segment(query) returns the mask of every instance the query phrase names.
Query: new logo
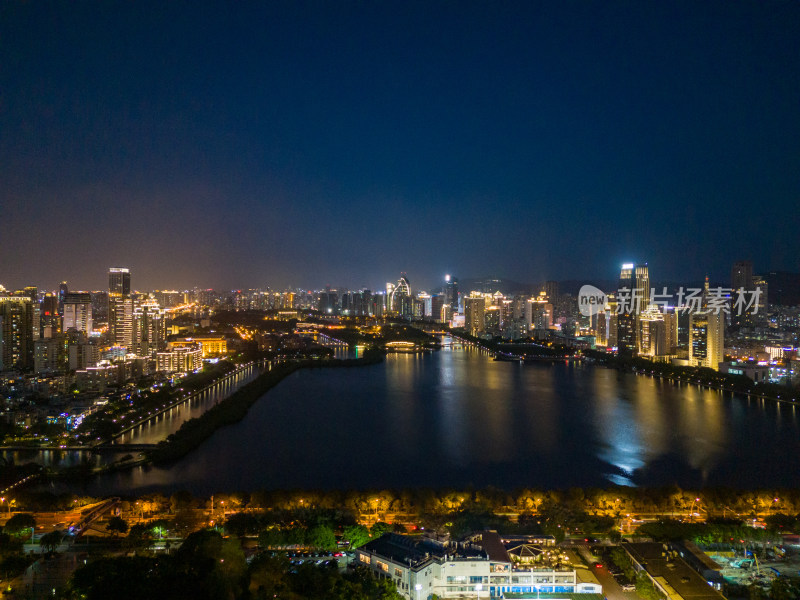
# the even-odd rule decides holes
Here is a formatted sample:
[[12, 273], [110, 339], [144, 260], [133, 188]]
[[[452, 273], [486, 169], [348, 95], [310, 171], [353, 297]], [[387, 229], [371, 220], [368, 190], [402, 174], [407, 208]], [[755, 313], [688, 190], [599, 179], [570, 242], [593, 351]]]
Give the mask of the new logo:
[[603, 291], [592, 285], [587, 284], [582, 286], [579, 292], [578, 299], [579, 309], [582, 315], [590, 317], [601, 312], [604, 308], [607, 302], [606, 295]]

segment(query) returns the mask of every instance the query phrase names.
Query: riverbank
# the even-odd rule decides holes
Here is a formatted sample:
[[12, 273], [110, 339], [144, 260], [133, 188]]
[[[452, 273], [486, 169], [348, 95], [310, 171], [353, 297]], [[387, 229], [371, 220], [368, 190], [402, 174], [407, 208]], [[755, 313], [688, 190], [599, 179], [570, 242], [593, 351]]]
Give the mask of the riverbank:
[[101, 473], [125, 470], [135, 467], [150, 464], [162, 466], [184, 457], [199, 446], [219, 428], [237, 423], [244, 418], [249, 410], [262, 396], [288, 376], [300, 369], [319, 369], [360, 367], [378, 364], [384, 360], [385, 353], [379, 350], [368, 349], [362, 358], [344, 359], [305, 360], [277, 363], [271, 369], [215, 405], [203, 414], [184, 423], [179, 430], [151, 449], [145, 451], [137, 457], [129, 456], [117, 462], [94, 469], [79, 466], [54, 475], [61, 477], [75, 477], [84, 478]]
[[708, 368], [676, 366], [668, 363], [660, 363], [637, 357], [624, 357], [595, 350], [584, 351], [584, 356], [604, 366], [669, 381], [673, 383], [694, 385], [718, 391], [734, 393], [793, 405], [800, 401], [800, 389], [771, 383], [756, 383], [744, 375], [735, 375], [718, 372]]
[[677, 366], [670, 363], [655, 362], [644, 358], [620, 356], [597, 350], [584, 350], [581, 356], [571, 354], [575, 350], [567, 349], [570, 354], [564, 354], [564, 348], [553, 349], [542, 345], [533, 356], [520, 352], [520, 345], [495, 343], [480, 339], [462, 332], [451, 332], [451, 336], [465, 343], [482, 349], [493, 354], [495, 360], [514, 362], [539, 362], [586, 359], [597, 364], [623, 371], [649, 376], [674, 383], [692, 385], [717, 391], [742, 394], [748, 397], [795, 405], [800, 401], [800, 389], [773, 383], [757, 383], [745, 376], [722, 373], [709, 368]]

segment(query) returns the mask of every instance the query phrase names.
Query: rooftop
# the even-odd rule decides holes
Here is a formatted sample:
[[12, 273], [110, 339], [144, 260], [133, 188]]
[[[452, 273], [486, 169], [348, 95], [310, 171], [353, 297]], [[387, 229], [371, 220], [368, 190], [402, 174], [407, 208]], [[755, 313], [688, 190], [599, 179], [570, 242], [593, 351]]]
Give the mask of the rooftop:
[[643, 565], [651, 576], [662, 583], [666, 583], [680, 597], [687, 600], [724, 600], [724, 596], [711, 587], [702, 576], [693, 569], [683, 560], [677, 557], [672, 557], [663, 544], [657, 543], [624, 543], [623, 547], [633, 556], [636, 561]]

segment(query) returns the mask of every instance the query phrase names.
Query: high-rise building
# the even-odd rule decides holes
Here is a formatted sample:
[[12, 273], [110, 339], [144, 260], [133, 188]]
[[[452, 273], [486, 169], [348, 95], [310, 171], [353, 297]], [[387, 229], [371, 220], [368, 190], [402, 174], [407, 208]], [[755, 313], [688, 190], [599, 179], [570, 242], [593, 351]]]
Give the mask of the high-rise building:
[[444, 294], [445, 296], [445, 304], [448, 304], [451, 308], [451, 314], [457, 313], [459, 309], [459, 298], [458, 279], [446, 273], [445, 278]]
[[129, 268], [111, 268], [109, 272], [108, 313], [108, 325], [109, 339], [112, 344], [128, 348], [133, 345], [133, 301], [131, 296], [130, 275]]
[[34, 341], [39, 339], [41, 334], [40, 315], [40, 304], [38, 294], [38, 288], [34, 286], [26, 286], [25, 288], [15, 291], [13, 295], [30, 298], [32, 305], [32, 338]]
[[719, 370], [719, 365], [724, 359], [724, 313], [707, 312], [702, 314], [695, 313], [690, 316], [690, 328], [689, 361], [692, 366], [700, 366], [710, 368], [714, 370]]
[[93, 325], [92, 318], [92, 303], [91, 294], [87, 292], [70, 292], [65, 295], [63, 305], [64, 312], [62, 330], [66, 332], [72, 329], [88, 335], [92, 332]]
[[59, 286], [58, 299], [59, 315], [63, 315], [63, 303], [64, 297], [69, 291], [68, 285], [66, 281], [62, 281]]
[[752, 279], [752, 290], [759, 290], [758, 301], [755, 303], [753, 311], [756, 315], [755, 306], [757, 306], [757, 315], [765, 316], [769, 306], [768, 301], [769, 296], [768, 291], [769, 290], [767, 281], [762, 275], [754, 275]]
[[317, 310], [322, 313], [327, 314], [339, 314], [339, 299], [337, 290], [331, 290], [329, 286], [327, 289], [319, 294], [317, 300]]
[[128, 268], [109, 268], [109, 293], [125, 295], [131, 295], [131, 276]]
[[481, 334], [485, 331], [485, 299], [483, 295], [478, 293], [473, 293], [464, 298], [465, 329], [472, 335], [477, 336]]
[[155, 299], [149, 298], [136, 303], [133, 313], [133, 332], [132, 347], [137, 355], [146, 357], [163, 350], [166, 346], [166, 320], [164, 310], [160, 307]]
[[635, 288], [634, 267], [634, 263], [624, 263], [622, 267], [619, 282], [619, 296], [618, 301], [623, 305], [618, 307], [617, 332], [617, 346], [619, 354], [631, 354], [637, 349], [636, 323], [636, 316], [632, 306], [633, 291]]
[[700, 310], [690, 314], [689, 329], [689, 361], [692, 366], [699, 366], [717, 370], [724, 357], [724, 347], [725, 315], [723, 311], [716, 312], [708, 307], [709, 287], [708, 277], [706, 278], [702, 306]]
[[[733, 291], [734, 297], [738, 294], [739, 290], [749, 294], [754, 288], [753, 281], [753, 265], [751, 261], [736, 261], [731, 270], [731, 287]], [[753, 324], [752, 315], [754, 311], [752, 307], [738, 315], [738, 311], [733, 311], [731, 315], [731, 321], [733, 325], [740, 326], [748, 326]]]
[[546, 281], [543, 286], [543, 290], [548, 300], [551, 304], [555, 304], [557, 302], [559, 295], [559, 281]]
[[617, 300], [620, 306], [617, 321], [617, 346], [620, 354], [632, 354], [640, 351], [639, 322], [641, 312], [648, 307], [650, 296], [650, 286], [649, 269], [647, 264], [634, 265], [633, 263], [626, 263], [622, 265], [619, 284], [619, 293]]
[[403, 318], [410, 319], [413, 315], [413, 305], [410, 287], [410, 282], [404, 273], [393, 287], [389, 296], [389, 311], [394, 314]]
[[33, 367], [34, 357], [34, 338], [33, 334], [34, 312], [34, 304], [28, 296], [6, 295], [0, 295], [0, 370], [26, 370]]
[[734, 263], [731, 272], [731, 286], [734, 292], [739, 289], [749, 290], [752, 288], [753, 272], [753, 265], [751, 261], [738, 261]]
[[54, 337], [61, 331], [61, 322], [59, 308], [59, 300], [57, 295], [47, 293], [43, 299], [41, 304], [40, 315], [40, 328], [41, 326], [40, 338], [47, 339]]
[[422, 302], [422, 317], [430, 319], [433, 315], [433, 297], [425, 291], [420, 291], [417, 296], [418, 300]]
[[656, 305], [651, 305], [639, 316], [639, 351], [641, 355], [653, 357], [671, 355], [677, 345], [677, 318], [673, 308], [668, 308], [666, 312], [661, 312]]
[[554, 309], [553, 304], [549, 301], [545, 291], [542, 291], [538, 297], [527, 299], [525, 307], [525, 321], [529, 332], [534, 332], [536, 337], [540, 337], [543, 332], [552, 328]]

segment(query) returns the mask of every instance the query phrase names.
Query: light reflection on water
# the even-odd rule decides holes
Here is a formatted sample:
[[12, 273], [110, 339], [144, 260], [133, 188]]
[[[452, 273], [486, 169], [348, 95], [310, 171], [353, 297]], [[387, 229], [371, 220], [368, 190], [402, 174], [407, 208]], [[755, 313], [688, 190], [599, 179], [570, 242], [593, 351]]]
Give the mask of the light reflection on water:
[[800, 485], [800, 439], [796, 407], [768, 403], [595, 366], [569, 363], [531, 364], [496, 362], [479, 350], [455, 345], [434, 353], [388, 355], [385, 364], [353, 369], [312, 369], [293, 374], [259, 401], [241, 423], [221, 429], [191, 455], [166, 468], [142, 468], [131, 473], [103, 476], [89, 486], [96, 493], [118, 493], [146, 489], [187, 489], [199, 493], [238, 489], [279, 488], [371, 488], [432, 486], [570, 487], [576, 486], [680, 484], [685, 487], [707, 485], [766, 487]]
[[[175, 407], [120, 436], [114, 444], [156, 444], [179, 429], [184, 422], [201, 415], [212, 406], [238, 389], [256, 378], [263, 369], [251, 366], [229, 379], [223, 381], [205, 390], [200, 394]], [[20, 450], [0, 452], [0, 456], [17, 464], [32, 462], [48, 467], [60, 468], [88, 464], [95, 467], [114, 462], [132, 453], [128, 450], [123, 449], [118, 452], [106, 451], [99, 453], [60, 450], [50, 451], [34, 451]]]

